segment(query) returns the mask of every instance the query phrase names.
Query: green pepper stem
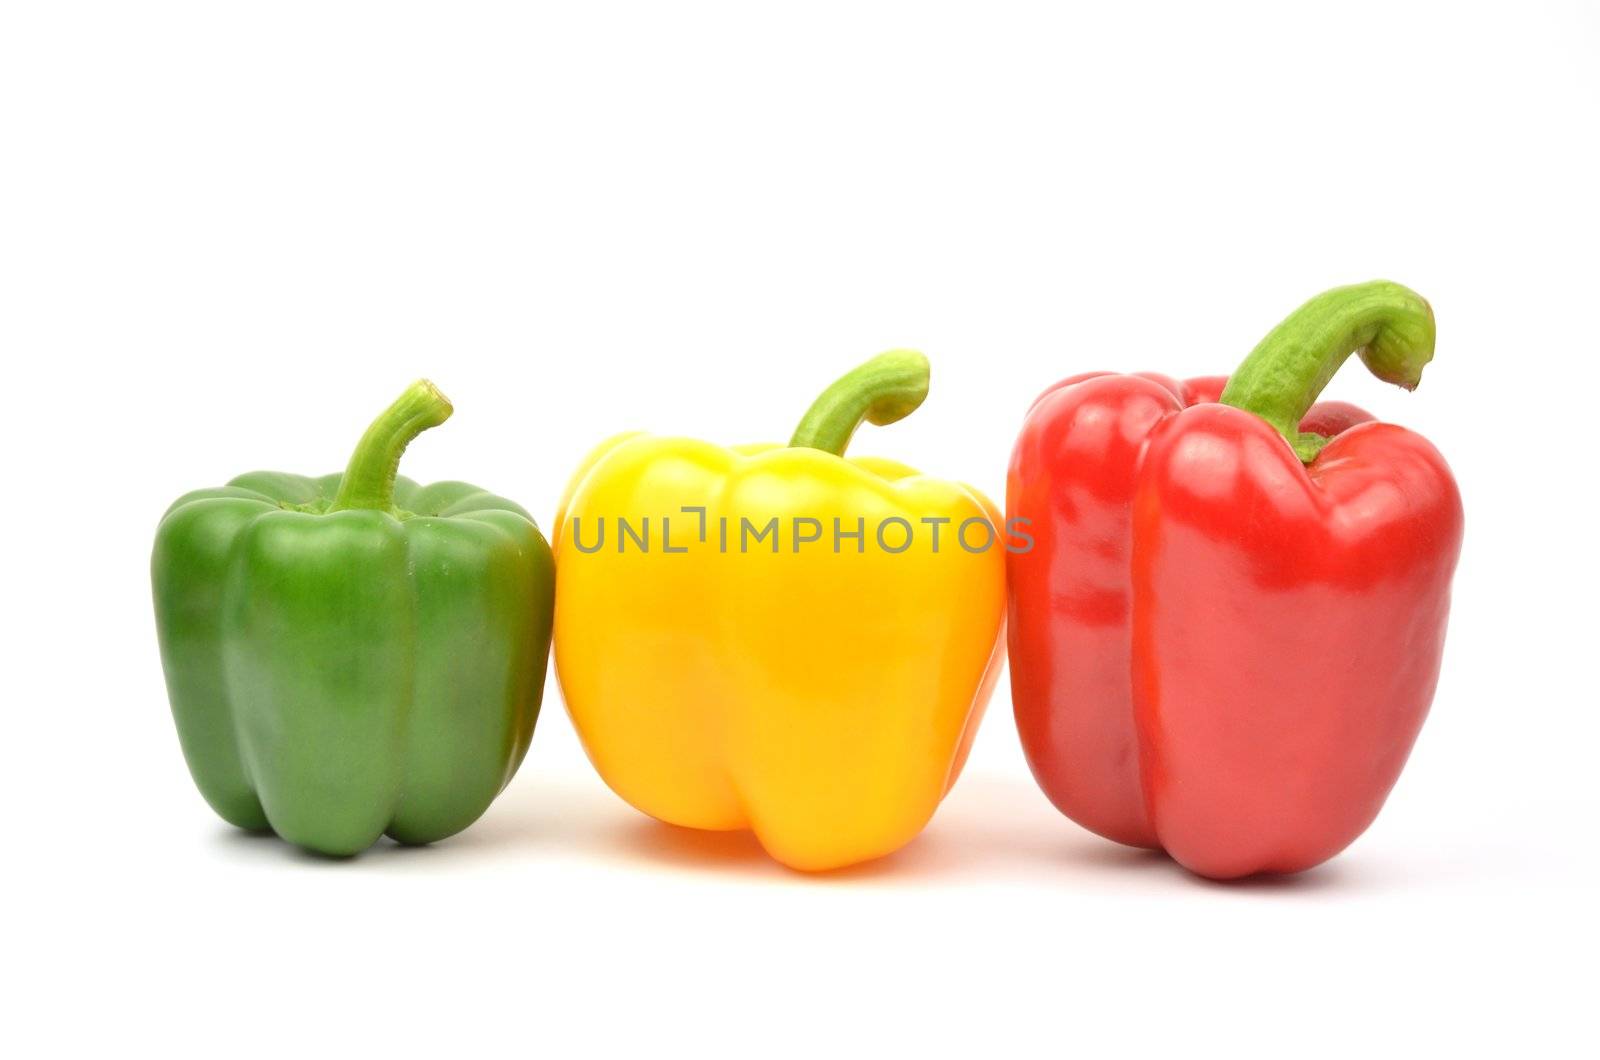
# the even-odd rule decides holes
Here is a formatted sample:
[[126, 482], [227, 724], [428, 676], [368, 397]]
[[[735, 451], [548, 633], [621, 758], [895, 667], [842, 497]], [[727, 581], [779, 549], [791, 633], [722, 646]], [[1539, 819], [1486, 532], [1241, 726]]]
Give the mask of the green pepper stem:
[[880, 426], [894, 423], [916, 410], [927, 396], [929, 381], [929, 364], [924, 354], [909, 350], [893, 350], [878, 355], [842, 376], [822, 393], [803, 416], [788, 446], [812, 448], [842, 456], [856, 430], [864, 420]]
[[1219, 401], [1259, 415], [1283, 435], [1304, 463], [1311, 463], [1329, 438], [1299, 430], [1300, 422], [1341, 365], [1355, 352], [1375, 377], [1411, 390], [1419, 384], [1424, 366], [1432, 359], [1435, 345], [1435, 323], [1431, 307], [1420, 295], [1401, 285], [1383, 280], [1329, 290], [1311, 299], [1274, 328], [1245, 359], [1229, 379]]
[[447, 421], [453, 410], [448, 399], [428, 380], [419, 380], [406, 389], [396, 401], [373, 421], [358, 443], [342, 478], [330, 511], [357, 509], [393, 511], [394, 485], [400, 459], [409, 443], [424, 431]]

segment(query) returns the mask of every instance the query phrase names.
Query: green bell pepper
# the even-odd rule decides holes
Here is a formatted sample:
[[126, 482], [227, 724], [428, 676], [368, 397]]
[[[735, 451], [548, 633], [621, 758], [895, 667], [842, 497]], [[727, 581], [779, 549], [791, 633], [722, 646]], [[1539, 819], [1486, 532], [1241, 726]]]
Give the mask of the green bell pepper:
[[258, 471], [182, 497], [169, 508], [158, 527], [152, 560], [155, 613], [167, 686], [183, 752], [199, 791], [222, 818], [243, 829], [268, 829], [305, 848], [331, 855], [357, 854], [386, 833], [402, 843], [427, 843], [454, 834], [477, 819], [512, 777], [528, 748], [540, 702], [551, 636], [554, 572], [551, 550], [530, 516], [519, 506], [461, 481], [420, 486], [395, 474], [404, 449], [419, 433], [446, 420], [453, 408], [431, 382], [416, 382], [366, 430], [345, 472], [317, 478]]

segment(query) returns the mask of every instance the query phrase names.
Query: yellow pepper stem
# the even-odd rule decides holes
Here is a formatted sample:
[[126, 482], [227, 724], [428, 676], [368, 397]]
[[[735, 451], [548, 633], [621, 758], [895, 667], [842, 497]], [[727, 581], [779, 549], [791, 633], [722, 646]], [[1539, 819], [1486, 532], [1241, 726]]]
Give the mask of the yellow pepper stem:
[[898, 421], [917, 409], [927, 396], [929, 381], [929, 363], [922, 353], [910, 350], [890, 350], [871, 359], [842, 376], [822, 393], [803, 416], [788, 446], [812, 448], [842, 456], [856, 430], [864, 420], [882, 426]]

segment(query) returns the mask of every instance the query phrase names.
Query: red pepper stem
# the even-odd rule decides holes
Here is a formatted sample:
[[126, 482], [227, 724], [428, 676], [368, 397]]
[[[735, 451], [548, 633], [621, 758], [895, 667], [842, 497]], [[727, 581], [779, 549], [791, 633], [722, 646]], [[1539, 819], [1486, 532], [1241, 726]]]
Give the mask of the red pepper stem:
[[1245, 359], [1229, 379], [1221, 395], [1221, 402], [1259, 415], [1283, 435], [1304, 463], [1311, 463], [1329, 438], [1299, 431], [1300, 422], [1341, 365], [1355, 352], [1377, 378], [1411, 390], [1419, 384], [1424, 366], [1433, 358], [1436, 328], [1431, 307], [1420, 295], [1401, 285], [1385, 281], [1374, 282], [1332, 289], [1309, 300], [1270, 332]]
[[413, 384], [386, 410], [376, 418], [359, 441], [342, 478], [330, 511], [361, 509], [393, 512], [394, 485], [400, 459], [409, 443], [425, 430], [443, 423], [454, 411], [449, 401], [430, 381], [420, 380]]
[[803, 416], [790, 441], [790, 447], [814, 448], [842, 456], [854, 433], [863, 421], [882, 426], [898, 421], [917, 409], [927, 396], [929, 381], [929, 364], [924, 354], [909, 350], [893, 350], [878, 355], [842, 376], [822, 393]]

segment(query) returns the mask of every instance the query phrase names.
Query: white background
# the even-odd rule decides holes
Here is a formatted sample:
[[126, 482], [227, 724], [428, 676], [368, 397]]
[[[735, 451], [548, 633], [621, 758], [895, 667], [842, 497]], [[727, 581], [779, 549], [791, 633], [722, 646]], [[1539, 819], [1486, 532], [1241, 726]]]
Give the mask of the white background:
[[[1582, 5], [888, 5], [336, 4], [8, 4], [0, 18], [0, 418], [10, 503], [4, 534], [5, 1035], [13, 1055], [154, 1045], [167, 1055], [316, 1055], [330, 1051], [523, 1054], [1010, 1052], [1095, 1056], [1130, 1047], [1297, 1054], [1462, 1044], [1563, 1053], [1593, 1047], [1596, 833], [1594, 427], [1600, 16]], [[932, 397], [904, 424], [861, 432], [854, 447], [976, 483], [997, 498], [1021, 413], [1042, 386], [1087, 368], [1225, 373], [1280, 316], [1323, 287], [1383, 276], [1417, 287], [1437, 309], [1438, 356], [1414, 395], [1386, 389], [1351, 363], [1328, 391], [1426, 433], [1454, 464], [1468, 527], [1442, 683], [1413, 759], [1378, 823], [1337, 861], [1297, 879], [1218, 886], [1091, 836], [1051, 810], [1024, 767], [1002, 683], [965, 776], [921, 839], [885, 862], [819, 880], [778, 869], [745, 838], [673, 832], [623, 806], [588, 768], [552, 683], [530, 758], [480, 824], [438, 847], [326, 862], [229, 830], [192, 791], [167, 713], [149, 606], [146, 559], [157, 516], [175, 495], [252, 468], [335, 471], [369, 418], [415, 376], [434, 377], [458, 410], [405, 458], [414, 478], [464, 477], [522, 500], [546, 525], [566, 476], [593, 442], [627, 427], [737, 441], [782, 440], [821, 385], [880, 348], [911, 344], [933, 359]]]

